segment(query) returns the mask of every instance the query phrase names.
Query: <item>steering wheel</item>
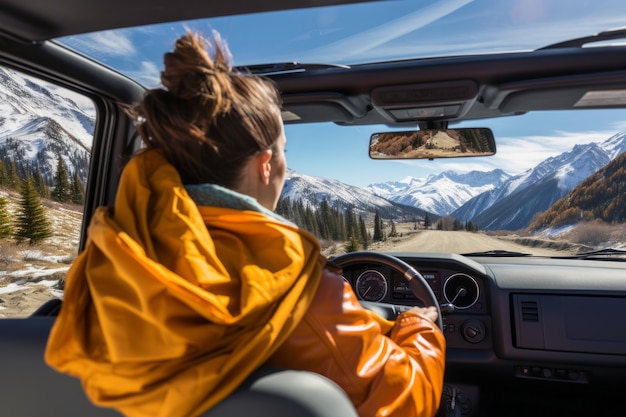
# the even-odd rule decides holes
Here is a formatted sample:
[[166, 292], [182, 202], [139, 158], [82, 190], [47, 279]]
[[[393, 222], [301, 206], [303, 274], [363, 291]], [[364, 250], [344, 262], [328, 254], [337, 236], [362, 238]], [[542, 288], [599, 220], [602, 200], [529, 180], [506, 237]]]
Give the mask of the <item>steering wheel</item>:
[[[359, 251], [357, 252], [351, 252], [337, 256], [331, 259], [331, 262], [342, 268], [346, 268], [351, 265], [358, 264], [381, 264], [393, 269], [401, 274], [406, 281], [413, 295], [418, 299], [426, 306], [433, 306], [437, 309], [438, 317], [436, 323], [439, 328], [443, 330], [442, 311], [434, 293], [423, 276], [414, 268], [400, 259], [388, 254], [377, 252]], [[373, 311], [385, 318], [390, 319], [394, 319], [400, 312], [408, 310], [411, 307], [407, 306], [376, 302], [372, 302], [360, 300], [360, 302], [364, 307]]]

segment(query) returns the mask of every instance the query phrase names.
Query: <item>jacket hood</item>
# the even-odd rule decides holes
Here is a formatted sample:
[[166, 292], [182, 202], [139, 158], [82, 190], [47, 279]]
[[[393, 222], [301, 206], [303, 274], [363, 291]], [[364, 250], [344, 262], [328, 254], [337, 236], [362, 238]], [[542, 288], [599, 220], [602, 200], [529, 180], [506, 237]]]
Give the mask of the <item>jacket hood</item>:
[[282, 343], [301, 319], [309, 305], [318, 285], [322, 261], [316, 239], [305, 231], [260, 212], [197, 205], [188, 195], [176, 171], [159, 151], [142, 152], [130, 161], [123, 172], [114, 208], [97, 208], [90, 224], [87, 245], [68, 271], [63, 307], [51, 333], [46, 353], [47, 362], [58, 370], [80, 378], [88, 396], [97, 404], [118, 409], [128, 416], [182, 416], [197, 415], [228, 395]]

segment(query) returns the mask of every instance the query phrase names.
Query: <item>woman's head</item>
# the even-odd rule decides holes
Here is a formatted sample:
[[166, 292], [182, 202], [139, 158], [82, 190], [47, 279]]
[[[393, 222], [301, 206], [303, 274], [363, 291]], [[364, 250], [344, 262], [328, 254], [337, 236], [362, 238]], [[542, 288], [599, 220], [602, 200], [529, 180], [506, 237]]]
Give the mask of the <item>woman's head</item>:
[[[147, 147], [161, 149], [180, 174], [184, 184], [212, 183], [236, 190], [240, 188], [250, 161], [269, 153], [269, 165], [278, 165], [271, 174], [274, 182], [284, 158], [284, 136], [280, 112], [281, 100], [275, 85], [266, 79], [247, 74], [232, 72], [229, 52], [216, 35], [210, 40], [189, 32], [177, 40], [173, 51], [164, 55], [165, 68], [160, 77], [164, 88], [149, 90], [142, 101], [133, 108], [139, 122], [137, 128]], [[283, 170], [280, 188], [285, 177]]]

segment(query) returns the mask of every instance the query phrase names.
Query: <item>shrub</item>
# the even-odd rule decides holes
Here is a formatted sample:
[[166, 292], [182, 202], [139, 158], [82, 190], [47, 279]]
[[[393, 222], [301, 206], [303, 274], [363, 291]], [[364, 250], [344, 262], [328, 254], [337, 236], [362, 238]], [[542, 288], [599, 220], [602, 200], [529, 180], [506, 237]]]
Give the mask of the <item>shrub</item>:
[[613, 232], [620, 226], [611, 225], [598, 220], [578, 223], [569, 233], [567, 237], [571, 241], [590, 246], [598, 246], [603, 243], [610, 241], [612, 238]]

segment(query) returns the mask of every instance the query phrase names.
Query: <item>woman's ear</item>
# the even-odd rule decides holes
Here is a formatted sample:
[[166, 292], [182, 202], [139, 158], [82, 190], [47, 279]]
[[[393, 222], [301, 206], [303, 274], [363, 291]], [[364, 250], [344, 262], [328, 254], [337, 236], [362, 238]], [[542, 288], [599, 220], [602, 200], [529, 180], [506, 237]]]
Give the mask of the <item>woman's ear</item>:
[[271, 171], [271, 161], [273, 154], [272, 149], [268, 149], [259, 153], [257, 157], [257, 164], [261, 180], [264, 185], [268, 185], [270, 177]]

